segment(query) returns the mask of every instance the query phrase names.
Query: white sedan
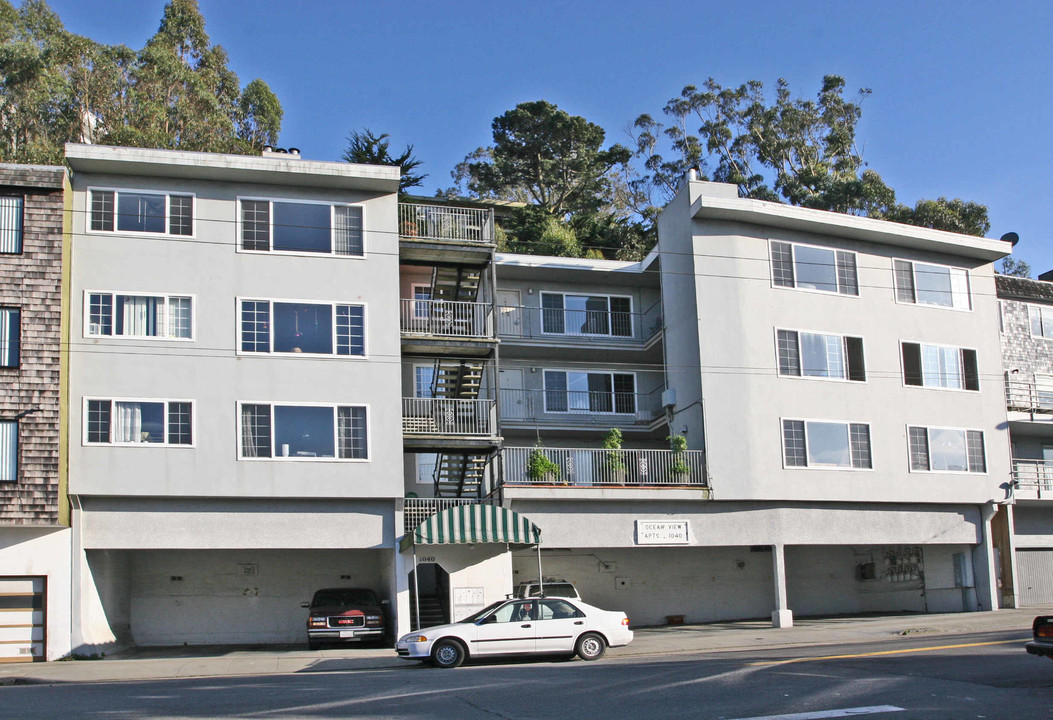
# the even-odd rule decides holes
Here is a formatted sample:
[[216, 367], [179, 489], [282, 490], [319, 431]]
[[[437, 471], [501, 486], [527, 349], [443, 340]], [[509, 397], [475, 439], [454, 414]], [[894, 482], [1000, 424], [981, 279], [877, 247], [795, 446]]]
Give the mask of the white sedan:
[[456, 623], [426, 628], [401, 637], [396, 644], [396, 652], [400, 658], [425, 661], [443, 668], [455, 668], [468, 658], [507, 655], [546, 654], [576, 654], [584, 660], [596, 660], [603, 656], [607, 648], [627, 645], [634, 638], [625, 613], [601, 610], [580, 601], [553, 597], [532, 597], [500, 601]]

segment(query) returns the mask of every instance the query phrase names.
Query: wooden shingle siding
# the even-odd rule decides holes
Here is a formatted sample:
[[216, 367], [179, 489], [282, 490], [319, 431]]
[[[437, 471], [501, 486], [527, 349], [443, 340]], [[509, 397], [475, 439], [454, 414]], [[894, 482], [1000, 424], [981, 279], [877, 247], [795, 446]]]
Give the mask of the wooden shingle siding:
[[64, 167], [0, 165], [0, 194], [24, 196], [22, 252], [18, 254], [0, 254], [0, 305], [20, 308], [20, 360], [18, 368], [0, 368], [0, 419], [9, 419], [36, 406], [41, 409], [18, 420], [18, 480], [13, 483], [0, 483], [0, 525], [54, 525], [59, 522], [60, 458], [60, 390], [61, 296]]

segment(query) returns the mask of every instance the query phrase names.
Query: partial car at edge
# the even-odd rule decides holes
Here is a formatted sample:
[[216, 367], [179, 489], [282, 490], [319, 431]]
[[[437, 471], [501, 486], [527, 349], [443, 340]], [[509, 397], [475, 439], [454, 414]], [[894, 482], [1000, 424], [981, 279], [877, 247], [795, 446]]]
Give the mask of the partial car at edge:
[[603, 656], [607, 648], [627, 645], [634, 638], [627, 617], [623, 612], [606, 611], [577, 600], [544, 596], [502, 600], [456, 623], [426, 628], [405, 635], [396, 642], [396, 654], [403, 659], [427, 662], [443, 668], [453, 668], [472, 658], [501, 656], [546, 655], [577, 655], [584, 660], [596, 660]]
[[1048, 657], [1053, 659], [1053, 616], [1037, 616], [1033, 622], [1033, 640], [1025, 645], [1026, 651], [1031, 654]]

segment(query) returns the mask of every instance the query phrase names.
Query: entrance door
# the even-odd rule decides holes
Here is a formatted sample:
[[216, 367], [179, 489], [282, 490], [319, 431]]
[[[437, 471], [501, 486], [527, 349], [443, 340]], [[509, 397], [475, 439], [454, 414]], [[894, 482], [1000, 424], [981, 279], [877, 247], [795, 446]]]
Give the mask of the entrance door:
[[22, 577], [18, 578], [0, 578], [0, 663], [45, 661], [45, 613], [46, 579], [42, 577]]
[[523, 315], [519, 291], [503, 290], [497, 290], [496, 295], [497, 310], [498, 316], [497, 331], [499, 336], [508, 337], [520, 337], [524, 336]]
[[523, 370], [517, 368], [499, 369], [499, 392], [501, 416], [502, 420], [518, 420], [529, 419], [529, 408], [526, 393], [523, 388]]

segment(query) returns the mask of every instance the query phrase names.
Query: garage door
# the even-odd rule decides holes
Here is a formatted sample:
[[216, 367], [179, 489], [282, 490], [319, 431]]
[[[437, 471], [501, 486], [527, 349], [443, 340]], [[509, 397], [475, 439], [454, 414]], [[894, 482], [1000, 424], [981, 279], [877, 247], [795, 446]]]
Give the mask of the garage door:
[[0, 662], [30, 662], [45, 659], [45, 577], [4, 578], [0, 576]]
[[1019, 586], [1020, 605], [1038, 605], [1053, 604], [1053, 549], [1018, 549], [1016, 553], [1017, 561], [1017, 578]]

